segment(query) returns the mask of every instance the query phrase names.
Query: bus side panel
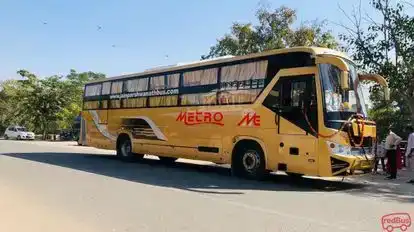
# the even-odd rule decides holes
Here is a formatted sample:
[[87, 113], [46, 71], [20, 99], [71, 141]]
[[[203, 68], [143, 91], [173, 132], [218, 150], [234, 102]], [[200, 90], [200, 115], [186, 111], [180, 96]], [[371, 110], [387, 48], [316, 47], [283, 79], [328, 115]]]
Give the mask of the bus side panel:
[[114, 145], [113, 141], [102, 133], [101, 131], [106, 128], [106, 125], [100, 124], [99, 123], [94, 121], [93, 115], [93, 111], [85, 111], [81, 114], [85, 121], [85, 125], [87, 133], [86, 134], [86, 141], [88, 146], [104, 149], [110, 149], [110, 150], [114, 149]]
[[[196, 108], [187, 108], [175, 107], [165, 108], [133, 109], [111, 110], [109, 113], [109, 131], [113, 134], [117, 134], [123, 128], [129, 130], [133, 136], [132, 140], [134, 152], [139, 153], [197, 159], [209, 160], [214, 161], [219, 159], [218, 153], [207, 151], [221, 149], [221, 138], [220, 133], [217, 133], [217, 126], [204, 123], [191, 123], [196, 119], [194, 114], [186, 114], [184, 119], [182, 112], [195, 112]], [[202, 151], [199, 151], [200, 146]], [[200, 121], [200, 114], [198, 118]]]
[[[281, 142], [292, 143], [291, 141], [282, 140], [283, 136], [279, 135], [274, 113], [261, 106], [255, 107], [251, 105], [234, 105], [230, 106], [190, 107], [182, 107], [135, 109], [125, 109], [109, 110], [108, 119], [108, 125], [100, 125], [93, 120], [93, 114], [85, 112], [88, 135], [87, 140], [89, 145], [98, 148], [115, 149], [117, 135], [126, 128], [131, 130], [134, 153], [148, 154], [181, 158], [196, 159], [222, 163], [230, 163], [232, 152], [236, 142], [239, 138], [252, 139], [260, 142], [266, 158], [266, 168], [270, 170], [276, 170], [278, 163], [284, 163], [300, 172], [297, 167], [305, 164], [291, 160], [295, 158], [284, 156], [279, 145]], [[135, 127], [131, 127], [131, 119], [134, 119]]]

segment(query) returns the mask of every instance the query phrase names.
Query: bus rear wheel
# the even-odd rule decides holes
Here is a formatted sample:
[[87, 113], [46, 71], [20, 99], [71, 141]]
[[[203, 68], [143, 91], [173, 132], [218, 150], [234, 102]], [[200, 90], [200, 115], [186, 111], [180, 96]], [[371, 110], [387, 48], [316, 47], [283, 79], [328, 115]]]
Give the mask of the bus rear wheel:
[[237, 144], [233, 156], [231, 168], [232, 170], [232, 174], [238, 177], [249, 179], [260, 180], [264, 179], [267, 173], [268, 173], [265, 168], [265, 160], [263, 151], [260, 146], [260, 145], [255, 142], [246, 142], [248, 143]]
[[140, 154], [136, 154], [132, 152], [132, 144], [130, 139], [129, 136], [125, 135], [121, 135], [118, 139], [117, 144], [117, 150], [116, 155], [120, 160], [130, 162], [135, 161], [144, 157], [144, 155]]

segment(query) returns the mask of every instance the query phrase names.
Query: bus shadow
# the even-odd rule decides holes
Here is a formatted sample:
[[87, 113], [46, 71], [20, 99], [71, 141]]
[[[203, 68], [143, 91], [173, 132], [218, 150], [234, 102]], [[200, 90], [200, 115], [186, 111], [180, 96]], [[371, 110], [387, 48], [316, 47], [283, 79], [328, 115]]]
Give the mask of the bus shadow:
[[12, 154], [2, 154], [6, 156], [22, 159], [59, 166], [101, 175], [140, 183], [164, 187], [168, 187], [195, 192], [211, 194], [244, 194], [243, 190], [285, 191], [343, 191], [364, 192], [364, 188], [369, 190], [365, 184], [359, 184], [336, 181], [330, 181], [319, 179], [304, 178], [298, 179], [293, 179], [284, 175], [270, 175], [263, 181], [244, 180], [232, 177], [229, 168], [219, 166], [203, 165], [177, 162], [166, 166], [157, 160], [151, 159], [145, 159], [138, 162], [131, 163], [127, 163], [120, 161], [113, 155], [82, 154], [76, 153], [14, 153]]

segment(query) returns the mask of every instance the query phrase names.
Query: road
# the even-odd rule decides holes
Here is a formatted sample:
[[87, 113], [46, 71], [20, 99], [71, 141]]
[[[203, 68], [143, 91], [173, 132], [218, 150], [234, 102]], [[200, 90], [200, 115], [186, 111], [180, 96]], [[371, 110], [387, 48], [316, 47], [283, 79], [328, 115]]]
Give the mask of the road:
[[[62, 142], [0, 141], [0, 231], [26, 232], [71, 231], [104, 232], [127, 231], [131, 232], [225, 231], [251, 232], [262, 231], [301, 231], [382, 231], [380, 219], [383, 215], [398, 212], [407, 212], [414, 216], [414, 186], [406, 184], [402, 181], [384, 182], [382, 177], [346, 179], [342, 182], [336, 179], [326, 180], [311, 178], [295, 181], [284, 175], [273, 175], [263, 182], [236, 179], [230, 175], [229, 169], [213, 165], [188, 162], [184, 160], [172, 165], [163, 165], [151, 158], [137, 163], [125, 163], [115, 159], [112, 152], [86, 147], [80, 147], [72, 143]], [[407, 230], [414, 231], [414, 225]]]

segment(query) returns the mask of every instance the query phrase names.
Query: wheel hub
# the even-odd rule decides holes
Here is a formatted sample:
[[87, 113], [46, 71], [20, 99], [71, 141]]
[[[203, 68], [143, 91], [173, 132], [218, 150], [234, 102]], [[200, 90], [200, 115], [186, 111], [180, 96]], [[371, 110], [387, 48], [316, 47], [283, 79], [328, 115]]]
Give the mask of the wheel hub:
[[254, 171], [255, 168], [260, 164], [260, 160], [258, 157], [257, 153], [254, 151], [247, 151], [243, 156], [243, 164], [246, 170], [250, 172]]
[[124, 142], [121, 147], [122, 155], [126, 157], [130, 155], [129, 154], [131, 153], [131, 147], [130, 143], [126, 142]]

